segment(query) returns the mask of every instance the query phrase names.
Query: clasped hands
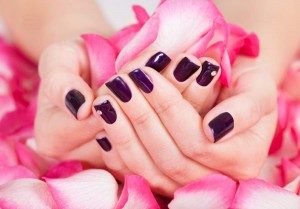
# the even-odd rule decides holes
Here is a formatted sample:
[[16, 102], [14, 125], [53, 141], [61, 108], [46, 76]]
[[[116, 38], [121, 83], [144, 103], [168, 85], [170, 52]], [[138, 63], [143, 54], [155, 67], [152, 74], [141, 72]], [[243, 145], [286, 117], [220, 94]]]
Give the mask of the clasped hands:
[[212, 173], [223, 173], [237, 179], [244, 179], [257, 176], [267, 155], [276, 125], [276, 87], [270, 76], [251, 59], [239, 57], [232, 70], [233, 82], [229, 88], [222, 86], [218, 80], [222, 69], [213, 58], [204, 57], [199, 59], [189, 54], [180, 54], [171, 58], [162, 51], [145, 51], [121, 69], [119, 73], [111, 78], [94, 93], [90, 87], [89, 62], [83, 42], [71, 40], [52, 45], [43, 53], [39, 67], [41, 81], [35, 130], [38, 148], [41, 153], [61, 160], [76, 159], [83, 161], [90, 165], [105, 168], [122, 181], [125, 174], [137, 174], [143, 176], [149, 183], [153, 190], [161, 194], [171, 196], [176, 189], [192, 181]]

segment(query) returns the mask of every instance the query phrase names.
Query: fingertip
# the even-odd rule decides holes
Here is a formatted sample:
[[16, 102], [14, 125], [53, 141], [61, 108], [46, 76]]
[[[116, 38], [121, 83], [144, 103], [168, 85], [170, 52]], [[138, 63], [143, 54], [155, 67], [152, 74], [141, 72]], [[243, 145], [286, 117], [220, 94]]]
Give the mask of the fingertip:
[[221, 69], [219, 63], [213, 59], [208, 57], [201, 57], [200, 60], [202, 64], [201, 71], [197, 78], [196, 77], [196, 81], [200, 86], [205, 87], [212, 84], [217, 81], [221, 74]]
[[204, 124], [203, 122], [204, 127], [204, 131], [209, 140], [214, 143], [222, 142], [229, 138], [231, 136], [231, 132], [234, 128], [235, 122], [233, 117], [231, 113], [227, 112], [221, 112], [223, 113], [218, 113], [208, 114], [204, 119]]
[[117, 115], [116, 111], [114, 107], [116, 104], [111, 96], [107, 95], [103, 95], [105, 96], [98, 96], [93, 103], [93, 112], [94, 114], [100, 121], [104, 121], [105, 123], [110, 125], [115, 123], [117, 119]]
[[92, 109], [92, 105], [94, 98], [92, 91], [88, 85], [84, 83], [77, 83], [76, 87], [67, 88], [66, 91], [67, 92], [65, 95], [64, 100], [65, 106], [68, 112], [72, 114], [77, 120], [83, 120], [87, 118], [91, 115]]

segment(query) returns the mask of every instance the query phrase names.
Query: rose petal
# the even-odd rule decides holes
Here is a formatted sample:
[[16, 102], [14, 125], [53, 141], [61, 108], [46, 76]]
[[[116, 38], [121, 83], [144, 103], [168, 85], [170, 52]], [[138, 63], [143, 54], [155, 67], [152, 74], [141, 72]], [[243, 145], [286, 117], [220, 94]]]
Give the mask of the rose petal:
[[284, 189], [285, 189], [294, 193], [300, 195], [300, 175], [291, 182], [284, 187]]
[[280, 172], [281, 170], [282, 181], [282, 185], [284, 185], [288, 184], [297, 178], [300, 174], [300, 168], [298, 167], [290, 161], [284, 158], [283, 158], [280, 167], [279, 165]]
[[144, 9], [146, 8], [144, 8], [139, 5], [133, 5], [133, 7], [132, 7], [135, 14], [136, 18], [137, 19], [139, 23], [144, 24], [150, 17], [146, 10]]
[[75, 161], [66, 161], [58, 163], [52, 166], [47, 172], [44, 176], [46, 178], [65, 178], [77, 173], [83, 170], [83, 166], [82, 166], [81, 162], [77, 161], [73, 160]]
[[39, 160], [41, 157], [39, 156], [31, 150], [25, 145], [20, 143], [17, 143], [16, 146], [16, 151], [18, 155], [19, 160], [21, 164], [31, 170], [35, 175], [40, 176], [42, 172], [39, 165]]
[[261, 169], [259, 176], [257, 178], [273, 184], [282, 186], [282, 174], [279, 168], [277, 167], [280, 162], [280, 158], [279, 160], [277, 156], [269, 156], [266, 160], [262, 168]]
[[125, 64], [132, 59], [148, 46], [149, 46], [149, 50], [162, 50], [171, 57], [176, 54], [187, 51], [186, 50], [190, 47], [211, 28], [215, 18], [221, 15], [211, 1], [188, 0], [184, 1], [168, 0], [159, 6], [154, 15], [150, 18], [132, 41], [121, 51], [119, 56], [117, 59], [117, 71]]
[[174, 195], [174, 199], [172, 201], [169, 205], [169, 209], [186, 209], [184, 208], [191, 209], [223, 209], [221, 208], [228, 209], [234, 197], [237, 187], [236, 182], [226, 176], [218, 174], [213, 174], [215, 175], [210, 175], [192, 183], [176, 191]]
[[92, 169], [83, 171], [67, 178], [57, 179], [53, 179], [45, 178], [46, 182], [47, 183], [54, 198], [59, 208], [70, 209], [94, 208], [97, 209], [107, 209], [114, 208], [117, 200], [118, 185], [112, 175], [107, 172], [103, 170], [98, 169]]
[[139, 23], [137, 24], [131, 25], [122, 29], [112, 36], [109, 40], [114, 46], [116, 48], [117, 54], [131, 41], [142, 27], [143, 25]]
[[153, 209], [158, 209], [160, 208], [151, 191], [148, 184], [141, 176], [133, 175], [127, 175], [125, 178], [125, 184], [121, 195], [118, 203], [115, 209], [138, 209], [142, 208]]
[[0, 186], [0, 208], [7, 209], [39, 208], [48, 209], [56, 209], [57, 207], [47, 187], [46, 183], [39, 180], [33, 179], [19, 179], [10, 182], [6, 184]]
[[6, 166], [0, 167], [0, 185], [4, 184], [10, 181], [21, 178], [37, 178], [37, 176], [31, 171], [25, 167], [23, 166], [18, 165], [14, 166], [9, 166], [11, 167]]
[[230, 34], [229, 39], [227, 45], [227, 50], [232, 64], [236, 58], [237, 55], [240, 54], [252, 57], [257, 57], [259, 53], [260, 49], [259, 48], [259, 42], [258, 37], [254, 34], [253, 33], [247, 34], [242, 28], [238, 26], [233, 24], [229, 24], [230, 28]]
[[92, 84], [92, 88], [96, 90], [97, 89], [109, 78], [116, 73], [115, 69], [116, 51], [113, 47], [109, 42], [109, 41], [102, 37], [98, 35], [90, 34], [89, 34], [82, 35], [83, 40], [84, 39], [87, 49], [90, 61]]
[[298, 155], [296, 155], [290, 159], [291, 162], [300, 168], [300, 149], [297, 154]]
[[299, 209], [300, 203], [300, 197], [293, 193], [283, 189], [282, 188], [265, 182], [261, 180], [255, 179], [250, 179], [252, 180], [241, 181], [234, 200], [230, 208], [235, 209], [252, 209], [256, 208], [271, 209], [281, 209], [285, 208], [294, 209]]
[[13, 166], [18, 164], [18, 161], [17, 156], [13, 147], [8, 141], [5, 141], [0, 139], [0, 166]]
[[145, 23], [145, 24], [141, 29], [135, 36], [123, 49], [119, 54], [117, 59], [116, 62], [116, 66], [117, 72], [127, 63], [132, 60], [135, 57], [143, 50], [149, 46], [155, 40], [157, 36], [159, 24], [159, 20], [156, 16], [152, 16], [150, 20]]

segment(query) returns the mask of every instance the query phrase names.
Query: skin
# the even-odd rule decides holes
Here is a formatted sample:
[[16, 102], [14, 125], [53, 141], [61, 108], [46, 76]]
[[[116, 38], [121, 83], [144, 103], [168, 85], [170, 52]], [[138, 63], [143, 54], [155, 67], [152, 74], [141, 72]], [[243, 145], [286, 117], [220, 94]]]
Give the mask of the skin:
[[[125, 173], [135, 173], [144, 176], [156, 192], [170, 196], [176, 188], [210, 173], [221, 172], [238, 179], [250, 178], [257, 175], [267, 155], [268, 149], [273, 136], [276, 124], [276, 85], [282, 78], [284, 66], [290, 60], [299, 40], [300, 30], [294, 27], [299, 16], [296, 12], [300, 1], [294, 0], [286, 1], [280, 6], [269, 9], [271, 0], [263, 2], [256, 0], [250, 4], [229, 0], [228, 3], [217, 2], [228, 19], [258, 33], [262, 41], [261, 55], [258, 60], [250, 60], [241, 56], [233, 67], [233, 85], [229, 88], [220, 87], [217, 74], [212, 83], [203, 89], [194, 81], [201, 68], [185, 82], [176, 82], [173, 72], [179, 61], [185, 56], [200, 66], [206, 60], [218, 64], [210, 58], [198, 59], [190, 55], [180, 54], [172, 58], [172, 62], [159, 74], [150, 68], [143, 68], [154, 84], [154, 90], [149, 94], [143, 93], [128, 77], [128, 73], [138, 66], [143, 66], [155, 52], [146, 50], [125, 66], [119, 74], [130, 87], [133, 97], [128, 103], [123, 103], [104, 85], [94, 92], [89, 87], [90, 76], [87, 55], [82, 41], [76, 37], [80, 34], [88, 32], [110, 35], [112, 31], [93, 0], [72, 1], [72, 8], [68, 0], [62, 1], [55, 0], [45, 4], [40, 0], [31, 0], [30, 4], [20, 0], [12, 1], [0, 0], [0, 11], [16, 44], [34, 60], [39, 61], [39, 72], [41, 79], [36, 127], [36, 137], [39, 150], [43, 154], [60, 159], [78, 159], [89, 165], [108, 169], [121, 181]], [[222, 112], [230, 112], [235, 122], [235, 128], [217, 143], [212, 143], [213, 139], [208, 123]], [[79, 90], [85, 97], [86, 101], [79, 110], [77, 121], [65, 107], [65, 95], [72, 88]], [[115, 109], [119, 118], [113, 125], [107, 125], [91, 106], [104, 100], [109, 100]], [[107, 136], [114, 148], [109, 152], [105, 152], [98, 147], [95, 137]], [[257, 15], [246, 19], [240, 17], [250, 17], [241, 11], [257, 11]], [[262, 19], [269, 22], [272, 27], [266, 27]], [[277, 25], [283, 25], [288, 29], [282, 30]], [[70, 24], [69, 20], [75, 20], [76, 24]], [[293, 28], [293, 34], [288, 30]], [[57, 14], [69, 14], [63, 16]]]

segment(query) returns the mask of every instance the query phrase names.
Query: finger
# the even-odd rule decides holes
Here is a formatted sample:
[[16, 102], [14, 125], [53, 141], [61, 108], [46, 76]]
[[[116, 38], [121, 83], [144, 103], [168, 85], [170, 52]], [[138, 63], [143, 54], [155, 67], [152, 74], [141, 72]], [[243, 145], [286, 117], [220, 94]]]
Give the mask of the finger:
[[[177, 187], [178, 189], [178, 185], [173, 181], [161, 173], [152, 161], [152, 160], [138, 139], [135, 131], [128, 120], [126, 116], [120, 108], [114, 98], [108, 95], [104, 95], [97, 97], [94, 103], [94, 113], [104, 128], [106, 132], [112, 146], [119, 154], [121, 158], [124, 162], [128, 169], [134, 173], [141, 175], [148, 181], [150, 185], [161, 193], [172, 194]], [[161, 185], [169, 185], [162, 190], [163, 186]]]
[[167, 69], [163, 70], [162, 75], [167, 79], [181, 92], [183, 92], [185, 88], [191, 84], [193, 80], [195, 80], [197, 76], [198, 72], [200, 72], [201, 63], [200, 62], [197, 58], [191, 55], [184, 54], [180, 54], [174, 59], [172, 61], [166, 68]]
[[250, 70], [241, 75], [233, 85], [233, 89], [234, 95], [218, 104], [205, 115], [203, 126], [207, 136], [212, 142], [217, 142], [221, 140], [223, 141], [232, 137], [246, 130], [251, 127], [259, 121], [261, 117], [273, 111], [276, 107], [276, 89], [271, 78], [263, 71], [254, 70]]
[[[168, 132], [164, 127], [159, 118], [148, 103], [147, 101], [128, 76], [123, 74], [105, 83], [113, 93], [111, 93], [125, 113], [133, 126], [143, 144], [158, 167], [168, 176], [181, 184], [185, 184], [197, 179], [202, 176], [208, 173], [208, 170], [185, 156], [179, 150]], [[151, 81], [144, 72], [140, 70], [136, 70], [129, 74], [134, 78], [138, 78], [144, 80], [143, 90], [149, 94], [152, 94], [151, 89], [152, 91]], [[126, 94], [130, 94], [130, 98], [126, 99], [122, 96]], [[106, 93], [104, 88], [102, 93]], [[158, 96], [156, 99], [160, 99]]]
[[140, 68], [146, 66], [150, 67], [158, 72], [160, 72], [167, 68], [167, 67], [170, 63], [172, 60], [173, 59], [163, 52], [159, 51], [148, 50], [144, 51], [133, 60], [132, 61], [128, 63], [120, 69], [119, 73], [129, 73], [133, 69]]
[[50, 47], [43, 53], [39, 66], [39, 72], [41, 79], [41, 90], [47, 97], [50, 103], [54, 104], [69, 115], [73, 115], [77, 119], [81, 120], [87, 118], [91, 113], [91, 105], [93, 101], [93, 93], [87, 82], [88, 82], [89, 73], [88, 68], [88, 60], [81, 42], [70, 41], [65, 43], [57, 44]]
[[119, 179], [119, 180], [123, 180], [124, 175], [128, 174], [132, 174], [132, 172], [128, 169], [126, 165], [120, 156], [117, 150], [113, 147], [112, 146], [110, 141], [108, 138], [107, 134], [105, 132], [101, 132], [97, 134], [96, 139], [97, 142], [101, 149], [99, 150], [98, 148], [99, 153], [101, 153], [101, 156], [105, 164], [106, 168], [107, 169], [112, 172], [118, 175]]
[[183, 95], [184, 98], [191, 103], [200, 115], [205, 115], [206, 112], [211, 109], [215, 102], [219, 93], [221, 85], [218, 81], [218, 79], [221, 73], [220, 67], [218, 63], [214, 60], [210, 58], [201, 58], [202, 67], [201, 69], [201, 73], [197, 74], [197, 76], [191, 84], [184, 90]]
[[[74, 149], [83, 145], [96, 136], [97, 133], [102, 130], [102, 128], [96, 118], [92, 115], [86, 119], [80, 121], [76, 120], [72, 117], [68, 117], [65, 113], [59, 110], [58, 107], [51, 105], [43, 99], [39, 98], [39, 106], [36, 118], [34, 127], [35, 131], [35, 136], [37, 144], [38, 150], [43, 154], [50, 157], [58, 158], [65, 154], [70, 152]], [[80, 130], [75, 133], [74, 134], [74, 130]]]
[[218, 143], [214, 144], [212, 143], [206, 144], [205, 148], [201, 151], [204, 157], [200, 158], [199, 157], [199, 161], [212, 169], [221, 170], [219, 171], [223, 173], [236, 179], [247, 179], [257, 177], [268, 155], [268, 151], [271, 143], [276, 126], [276, 111], [273, 111], [260, 119], [260, 122], [255, 125], [247, 130], [231, 138], [223, 143]]

